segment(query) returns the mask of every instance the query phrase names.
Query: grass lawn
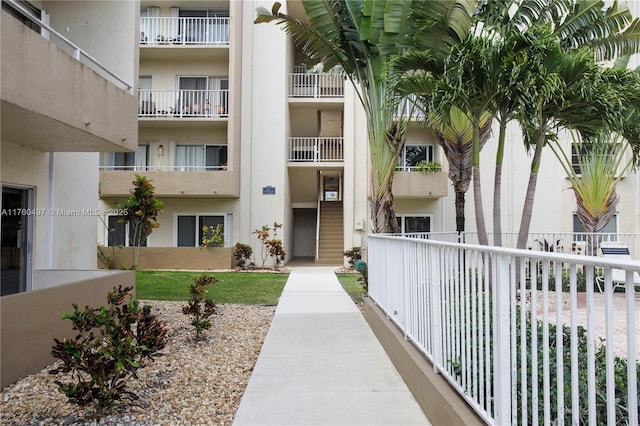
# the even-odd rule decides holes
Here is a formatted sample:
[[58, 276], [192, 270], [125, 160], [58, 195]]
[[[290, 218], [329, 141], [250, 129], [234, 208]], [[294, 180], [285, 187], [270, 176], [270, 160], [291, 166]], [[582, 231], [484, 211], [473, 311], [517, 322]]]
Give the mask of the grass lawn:
[[351, 274], [336, 274], [341, 284], [344, 289], [354, 301], [358, 302], [362, 302], [362, 295], [364, 291], [362, 284], [358, 280], [361, 276], [361, 274], [349, 273]]
[[[219, 281], [209, 291], [209, 296], [217, 303], [253, 304], [258, 305], [276, 305], [288, 277], [288, 274], [239, 272], [208, 272], [207, 275], [212, 275]], [[140, 270], [136, 272], [136, 292], [139, 299], [151, 300], [186, 301], [189, 297], [189, 285], [193, 283], [195, 279], [202, 275], [202, 272]]]

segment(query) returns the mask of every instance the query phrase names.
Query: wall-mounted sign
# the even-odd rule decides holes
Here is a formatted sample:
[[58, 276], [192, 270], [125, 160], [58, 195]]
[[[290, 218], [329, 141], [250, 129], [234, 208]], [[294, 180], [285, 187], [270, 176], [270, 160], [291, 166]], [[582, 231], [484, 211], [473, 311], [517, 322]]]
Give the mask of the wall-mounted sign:
[[262, 191], [263, 195], [275, 195], [276, 193], [276, 188], [272, 186], [266, 186], [262, 188]]

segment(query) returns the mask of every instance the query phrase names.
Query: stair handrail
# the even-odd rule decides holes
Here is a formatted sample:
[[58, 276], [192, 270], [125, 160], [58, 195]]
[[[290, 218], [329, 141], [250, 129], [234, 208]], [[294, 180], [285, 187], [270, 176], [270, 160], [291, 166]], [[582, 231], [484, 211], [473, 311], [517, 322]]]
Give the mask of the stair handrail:
[[317, 215], [316, 226], [316, 239], [315, 260], [319, 260], [319, 250], [320, 228], [320, 220], [321, 198], [321, 191], [318, 191]]

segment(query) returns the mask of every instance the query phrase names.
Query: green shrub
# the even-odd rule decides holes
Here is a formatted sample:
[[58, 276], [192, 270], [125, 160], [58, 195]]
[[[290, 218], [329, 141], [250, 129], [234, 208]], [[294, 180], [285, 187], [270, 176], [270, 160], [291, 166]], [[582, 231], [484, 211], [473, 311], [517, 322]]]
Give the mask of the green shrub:
[[440, 162], [438, 161], [425, 161], [424, 160], [416, 164], [416, 170], [425, 173], [432, 173], [439, 172], [442, 170], [442, 166]]
[[362, 259], [362, 248], [360, 247], [354, 247], [349, 250], [344, 251], [343, 254], [349, 259], [348, 261], [351, 269], [352, 268], [353, 269], [356, 261]]
[[356, 260], [354, 263], [354, 267], [356, 271], [360, 272], [361, 276], [359, 279], [363, 286], [365, 293], [368, 293], [368, 268], [367, 263], [363, 260], [359, 259], [361, 260]]
[[205, 297], [205, 294], [209, 291], [204, 287], [216, 285], [217, 281], [213, 276], [207, 276], [204, 274], [193, 281], [195, 282], [189, 286], [190, 297], [187, 304], [182, 309], [183, 314], [192, 316], [191, 325], [195, 328], [196, 332], [195, 340], [199, 340], [203, 331], [211, 327], [210, 317], [216, 313], [216, 306], [214, 301]]
[[247, 263], [250, 259], [253, 253], [253, 249], [250, 245], [241, 243], [236, 243], [235, 248], [233, 254], [234, 258], [241, 269], [245, 269]]
[[202, 231], [202, 243], [201, 247], [224, 247], [225, 242], [223, 228], [221, 224], [217, 224], [216, 226], [203, 226]]
[[[62, 316], [62, 318], [71, 320], [78, 334], [72, 339], [54, 340], [55, 344], [52, 348], [51, 355], [62, 361], [62, 365], [51, 370], [51, 374], [72, 373], [71, 382], [54, 381], [61, 391], [68, 397], [69, 401], [83, 406], [95, 403], [100, 411], [110, 407], [124, 396], [133, 396], [125, 389], [129, 380], [136, 377], [136, 370], [144, 366], [145, 361], [152, 360], [165, 345], [167, 338], [167, 330], [163, 322], [151, 315], [149, 306], [140, 309], [138, 301], [133, 299], [132, 288], [120, 286], [107, 294], [108, 307], [93, 308], [87, 307], [81, 312], [77, 304], [73, 304], [74, 312]], [[130, 300], [125, 304], [125, 299], [128, 295]]]

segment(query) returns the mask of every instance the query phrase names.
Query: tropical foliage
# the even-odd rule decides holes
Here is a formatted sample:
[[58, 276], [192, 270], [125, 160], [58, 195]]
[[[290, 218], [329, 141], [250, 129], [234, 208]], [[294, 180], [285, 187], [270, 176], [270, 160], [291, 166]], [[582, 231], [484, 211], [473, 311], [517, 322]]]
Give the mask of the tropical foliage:
[[271, 11], [259, 7], [255, 23], [274, 22], [280, 25], [304, 51], [310, 62], [322, 62], [325, 71], [339, 65], [353, 83], [358, 97], [364, 109], [367, 120], [372, 173], [370, 199], [373, 232], [398, 232], [398, 227], [395, 216], [392, 189], [393, 176], [398, 158], [403, 148], [407, 119], [398, 114], [400, 99], [391, 89], [392, 76], [387, 66], [392, 56], [417, 43], [435, 52], [444, 52], [464, 38], [470, 25], [474, 2], [470, 0], [455, 0], [433, 2], [389, 1], [327, 1], [301, 0], [309, 23], [298, 20], [292, 16], [280, 13], [281, 4], [275, 3]]
[[471, 147], [471, 170], [473, 174], [476, 221], [480, 242], [486, 242], [485, 230], [479, 180], [480, 116], [487, 113], [498, 120], [500, 126], [494, 185], [494, 222], [495, 244], [501, 245], [501, 220], [500, 216], [501, 178], [507, 123], [517, 119], [523, 131], [525, 148], [532, 152], [531, 170], [520, 227], [519, 247], [524, 247], [530, 227], [534, 196], [543, 148], [555, 139], [559, 129], [575, 129], [589, 141], [603, 129], [617, 130], [632, 142], [637, 160], [639, 130], [637, 84], [630, 74], [605, 68], [599, 61], [636, 52], [640, 49], [640, 27], [624, 4], [613, 3], [608, 7], [601, 1], [592, 0], [582, 1], [568, 0], [546, 1], [533, 0], [501, 1], [484, 0], [478, 2], [469, 33], [442, 58], [425, 49], [408, 51], [393, 62], [398, 88], [404, 94], [415, 93], [419, 103], [427, 109], [426, 117], [439, 116], [444, 127], [452, 123], [450, 111], [460, 110], [472, 124], [473, 137]]
[[123, 209], [124, 215], [118, 221], [129, 224], [129, 240], [134, 247], [133, 252], [133, 269], [137, 265], [140, 246], [144, 246], [148, 237], [154, 229], [161, 225], [157, 222], [157, 217], [162, 211], [163, 203], [155, 198], [154, 192], [155, 188], [146, 176], [141, 176], [136, 174], [133, 183], [134, 187], [131, 191], [129, 198], [122, 203], [116, 204]]

